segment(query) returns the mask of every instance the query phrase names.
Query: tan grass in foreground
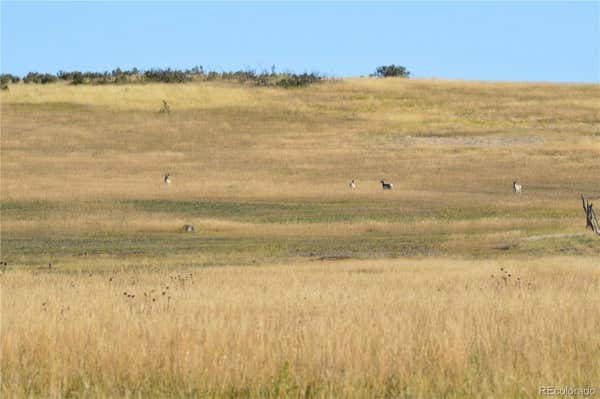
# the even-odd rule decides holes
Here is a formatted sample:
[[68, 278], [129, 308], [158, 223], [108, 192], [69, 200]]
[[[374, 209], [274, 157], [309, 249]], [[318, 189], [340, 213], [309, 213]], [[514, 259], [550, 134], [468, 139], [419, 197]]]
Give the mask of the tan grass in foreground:
[[600, 272], [596, 258], [550, 258], [525, 261], [400, 260], [321, 262], [293, 266], [205, 268], [158, 272], [115, 272], [100, 274], [63, 274], [45, 271], [10, 271], [2, 274], [2, 390], [4, 397], [26, 396], [57, 397], [73, 394], [87, 396], [222, 396], [235, 393], [245, 396], [298, 397], [350, 396], [463, 397], [535, 397], [538, 385], [600, 386]]

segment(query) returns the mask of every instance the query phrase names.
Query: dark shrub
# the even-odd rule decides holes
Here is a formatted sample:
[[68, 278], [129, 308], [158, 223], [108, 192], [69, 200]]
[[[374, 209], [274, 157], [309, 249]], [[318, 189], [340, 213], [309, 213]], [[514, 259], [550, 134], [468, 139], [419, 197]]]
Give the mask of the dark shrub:
[[56, 82], [58, 79], [58, 77], [54, 75], [46, 73], [47, 74], [43, 74], [35, 72], [31, 72], [27, 74], [23, 80], [24, 83], [33, 83], [44, 84]]
[[392, 64], [388, 66], [378, 66], [374, 75], [374, 76], [381, 77], [402, 77], [407, 78], [410, 76], [410, 72], [406, 68], [402, 66], [397, 66]]
[[187, 74], [192, 75], [204, 75], [204, 70], [202, 66], [195, 66], [189, 70], [186, 71]]
[[1, 84], [16, 83], [20, 82], [20, 77], [10, 74], [4, 74], [0, 75], [0, 82]]
[[305, 73], [300, 75], [294, 74], [288, 76], [280, 80], [276, 84], [280, 87], [287, 88], [291, 88], [307, 86], [314, 83], [319, 82], [323, 78], [317, 74], [313, 73], [309, 74]]
[[57, 74], [58, 79], [66, 81], [71, 81], [73, 76], [73, 73], [75, 72], [68, 72], [60, 70]]
[[115, 69], [110, 72], [99, 72], [59, 71], [56, 75], [31, 72], [23, 79], [25, 83], [39, 83], [43, 84], [61, 80], [69, 82], [74, 85], [85, 84], [117, 84], [135, 82], [183, 83], [195, 80], [206, 81], [221, 80], [234, 81], [244, 84], [251, 84], [256, 86], [267, 87], [274, 86], [286, 88], [303, 87], [318, 82], [324, 78], [315, 73], [307, 74], [277, 73], [273, 65], [270, 71], [266, 70], [258, 72], [252, 69], [222, 72], [210, 71], [206, 72], [201, 65], [186, 70], [166, 69], [153, 69], [142, 71], [136, 68], [129, 70]]
[[21, 79], [17, 76], [9, 74], [3, 74], [1, 75], [0, 76], [0, 86], [1, 90], [8, 90], [8, 84], [11, 83], [18, 83]]
[[177, 70], [172, 70], [169, 68], [165, 70], [157, 69], [148, 70], [144, 72], [144, 80], [148, 81], [168, 83], [180, 83], [190, 81], [191, 77], [183, 71]]
[[71, 82], [71, 84], [76, 85], [83, 84], [84, 82], [84, 77], [83, 73], [79, 72], [74, 72], [73, 75]]

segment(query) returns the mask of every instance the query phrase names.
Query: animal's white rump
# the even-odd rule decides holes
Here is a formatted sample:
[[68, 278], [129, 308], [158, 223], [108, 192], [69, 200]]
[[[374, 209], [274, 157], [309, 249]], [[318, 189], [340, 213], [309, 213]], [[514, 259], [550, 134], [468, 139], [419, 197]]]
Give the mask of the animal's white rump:
[[518, 193], [520, 194], [522, 191], [522, 185], [517, 181], [513, 181], [513, 191], [515, 194]]
[[392, 190], [393, 188], [393, 183], [387, 183], [383, 180], [380, 181], [380, 182], [382, 185], [382, 189], [385, 190]]

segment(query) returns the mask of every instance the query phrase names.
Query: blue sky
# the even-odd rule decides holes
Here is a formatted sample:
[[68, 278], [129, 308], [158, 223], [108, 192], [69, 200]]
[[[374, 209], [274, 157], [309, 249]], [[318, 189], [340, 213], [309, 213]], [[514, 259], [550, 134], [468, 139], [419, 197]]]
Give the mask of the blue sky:
[[30, 71], [55, 73], [60, 70], [98, 71], [136, 67], [143, 69], [158, 67], [188, 68], [198, 65], [217, 70], [256, 68], [260, 70], [275, 64], [278, 70], [315, 71], [335, 76], [357, 76], [370, 74], [378, 65], [397, 64], [406, 66], [416, 77], [482, 80], [544, 81], [567, 82], [600, 82], [600, 2], [573, 3], [543, 2], [523, 3], [519, 2], [485, 3], [466, 2], [336, 3], [198, 3], [122, 2], [90, 3], [22, 3], [1, 1], [1, 72], [22, 75]]

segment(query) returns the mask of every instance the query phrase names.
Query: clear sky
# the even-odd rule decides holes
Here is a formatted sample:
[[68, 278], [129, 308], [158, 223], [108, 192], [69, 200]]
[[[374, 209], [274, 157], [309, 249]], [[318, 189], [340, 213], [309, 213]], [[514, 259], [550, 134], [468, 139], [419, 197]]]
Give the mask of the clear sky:
[[250, 68], [269, 69], [274, 63], [278, 70], [315, 71], [334, 76], [352, 76], [369, 75], [378, 65], [397, 64], [405, 66], [417, 77], [433, 77], [454, 79], [577, 82], [600, 82], [600, 1], [576, 3], [539, 2], [527, 3], [516, 2], [484, 3], [467, 2], [331, 3], [190, 3], [131, 2], [25, 3], [1, 1], [1, 72], [22, 75], [30, 71], [55, 73], [60, 70], [100, 71], [136, 67], [143, 69], [155, 67], [190, 68], [198, 64], [218, 71]]

